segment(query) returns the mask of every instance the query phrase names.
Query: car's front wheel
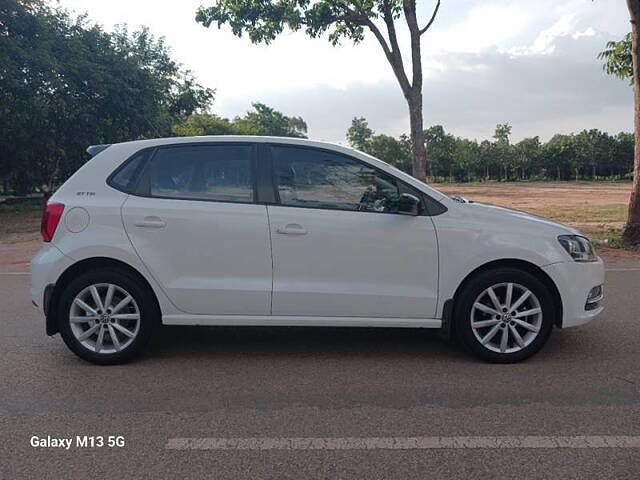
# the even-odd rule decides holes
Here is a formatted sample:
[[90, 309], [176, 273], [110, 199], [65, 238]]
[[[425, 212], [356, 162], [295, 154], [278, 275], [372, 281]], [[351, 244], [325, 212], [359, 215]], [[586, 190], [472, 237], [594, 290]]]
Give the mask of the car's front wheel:
[[548, 339], [553, 328], [555, 311], [552, 297], [547, 286], [535, 276], [525, 271], [512, 268], [501, 268], [480, 273], [467, 282], [460, 295], [455, 308], [456, 330], [458, 337], [474, 354], [487, 361], [498, 363], [511, 363], [526, 359], [541, 349]]
[[151, 293], [134, 278], [125, 272], [115, 269], [107, 269], [87, 272], [74, 279], [64, 290], [60, 299], [58, 313], [59, 329], [62, 337], [68, 347], [80, 357], [93, 363], [105, 365], [125, 363], [138, 354], [147, 342], [157, 321], [156, 307]]

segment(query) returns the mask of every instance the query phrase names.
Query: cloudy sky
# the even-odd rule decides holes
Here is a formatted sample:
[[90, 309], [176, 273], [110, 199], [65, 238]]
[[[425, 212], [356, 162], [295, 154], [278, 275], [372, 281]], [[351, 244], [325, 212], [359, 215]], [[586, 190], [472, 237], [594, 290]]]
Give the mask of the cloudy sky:
[[[621, 38], [630, 28], [625, 2], [617, 0], [443, 0], [439, 15], [432, 29], [423, 36], [425, 116], [425, 125], [441, 124], [453, 134], [479, 139], [490, 138], [497, 123], [510, 122], [513, 127], [513, 140], [538, 134], [544, 139], [557, 132], [565, 133], [596, 127], [613, 133], [632, 129], [632, 92], [627, 83], [604, 74], [596, 57], [608, 40]], [[231, 118], [248, 111], [251, 102], [259, 101], [275, 107], [288, 115], [301, 116], [309, 123], [309, 137], [344, 143], [345, 132], [354, 116], [364, 116], [376, 132], [398, 135], [408, 130], [407, 107], [391, 71], [377, 43], [370, 35], [362, 44], [333, 47], [324, 39], [308, 39], [301, 33], [286, 33], [270, 45], [252, 45], [247, 38], [235, 38], [226, 27], [206, 29], [193, 21], [197, 6], [211, 4], [214, 0], [59, 0], [62, 6], [78, 12], [87, 12], [92, 20], [110, 29], [116, 24], [126, 23], [133, 28], [147, 24], [156, 35], [165, 37], [175, 58], [195, 73], [200, 82], [217, 90], [214, 112]], [[418, 0], [419, 12], [423, 19], [427, 19], [436, 0]], [[401, 31], [401, 40], [406, 41], [406, 32]]]

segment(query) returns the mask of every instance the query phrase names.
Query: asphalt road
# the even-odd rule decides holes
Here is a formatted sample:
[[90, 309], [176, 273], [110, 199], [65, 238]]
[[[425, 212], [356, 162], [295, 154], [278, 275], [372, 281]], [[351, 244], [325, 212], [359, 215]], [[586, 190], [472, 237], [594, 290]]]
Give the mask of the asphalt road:
[[[30, 306], [27, 275], [0, 274], [0, 477], [4, 479], [41, 478], [369, 478], [519, 478], [636, 478], [640, 477], [640, 334], [640, 268], [607, 272], [606, 311], [597, 321], [581, 328], [555, 331], [545, 349], [530, 361], [515, 365], [484, 365], [438, 338], [433, 332], [416, 330], [235, 328], [165, 328], [142, 359], [126, 366], [98, 367], [82, 362], [67, 350], [59, 337], [46, 338], [42, 320]], [[125, 447], [52, 449], [31, 447], [30, 438], [45, 437], [124, 436]], [[617, 437], [637, 447], [610, 448]], [[214, 439], [197, 441], [202, 449], [182, 449], [194, 443], [183, 438]]]

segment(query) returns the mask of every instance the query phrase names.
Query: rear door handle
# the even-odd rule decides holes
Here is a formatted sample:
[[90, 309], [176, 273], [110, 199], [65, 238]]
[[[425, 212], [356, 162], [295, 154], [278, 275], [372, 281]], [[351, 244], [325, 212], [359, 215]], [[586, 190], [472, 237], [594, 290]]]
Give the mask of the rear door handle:
[[166, 224], [163, 220], [158, 217], [154, 216], [145, 217], [142, 221], [135, 222], [135, 227], [148, 228], [162, 228], [166, 226]]
[[275, 229], [277, 233], [287, 235], [303, 235], [307, 234], [307, 230], [299, 224], [291, 223], [293, 224], [288, 224], [284, 227]]

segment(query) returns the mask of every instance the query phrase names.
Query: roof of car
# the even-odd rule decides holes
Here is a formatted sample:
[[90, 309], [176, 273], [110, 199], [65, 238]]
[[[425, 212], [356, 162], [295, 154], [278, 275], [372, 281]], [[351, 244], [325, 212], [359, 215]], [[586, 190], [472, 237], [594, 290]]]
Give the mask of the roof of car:
[[169, 137], [121, 142], [125, 144], [140, 144], [140, 146], [147, 146], [184, 143], [215, 142], [244, 142], [267, 143], [274, 143], [300, 145], [314, 146], [340, 150], [345, 150], [352, 151], [354, 150], [346, 146], [335, 143], [294, 137], [262, 136], [240, 135], [211, 135], [207, 136], [199, 136]]

